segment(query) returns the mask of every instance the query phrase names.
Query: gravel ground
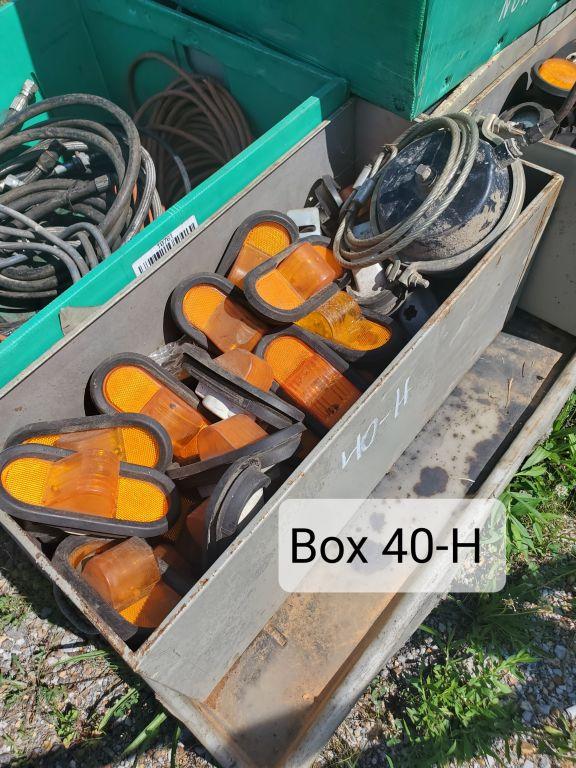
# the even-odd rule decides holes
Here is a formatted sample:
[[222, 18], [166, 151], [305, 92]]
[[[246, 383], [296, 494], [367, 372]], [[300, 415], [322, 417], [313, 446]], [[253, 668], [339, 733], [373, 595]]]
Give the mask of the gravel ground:
[[[92, 646], [73, 633], [55, 607], [49, 585], [4, 534], [0, 532], [0, 608], [0, 765], [60, 768], [100, 768], [109, 767], [168, 768], [174, 724], [166, 725], [156, 743], [137, 758], [120, 759], [122, 751], [159, 710], [151, 693], [132, 676], [129, 670], [101, 655], [69, 664], [77, 655], [96, 651], [105, 652], [105, 645]], [[555, 722], [555, 718], [567, 711], [576, 719], [576, 658], [574, 604], [574, 588], [542, 589], [537, 632], [541, 635], [543, 660], [527, 665], [525, 680], [508, 679], [517, 696], [519, 727], [514, 733], [515, 743], [519, 745], [519, 756], [504, 757], [504, 738], [494, 746], [504, 765], [532, 768], [565, 768], [576, 765], [572, 759], [555, 759], [539, 752], [531, 733], [534, 728]], [[446, 605], [435, 612], [426, 623], [439, 634], [417, 633], [386, 667], [371, 688], [384, 691], [379, 715], [368, 691], [338, 730], [316, 765], [364, 768], [368, 766], [389, 766], [386, 755], [391, 756], [394, 766], [420, 766], [421, 762], [413, 762], [407, 745], [383, 746], [397, 735], [395, 701], [406, 680], [418, 667], [423, 658], [434, 659], [439, 652], [437, 639], [453, 630], [454, 615]], [[176, 764], [182, 768], [210, 768], [215, 764], [187, 731], [183, 731], [178, 744]], [[124, 715], [112, 719], [100, 735], [96, 726], [108, 708], [137, 685]], [[493, 758], [483, 758], [457, 764], [462, 768], [495, 765]]]

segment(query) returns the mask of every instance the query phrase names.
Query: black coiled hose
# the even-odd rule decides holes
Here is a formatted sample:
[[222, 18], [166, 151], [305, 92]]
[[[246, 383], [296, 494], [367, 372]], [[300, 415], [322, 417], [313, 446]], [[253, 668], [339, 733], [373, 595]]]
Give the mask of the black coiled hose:
[[[0, 126], [0, 306], [30, 312], [42, 306], [79, 279], [132, 237], [148, 222], [160, 215], [163, 210], [156, 189], [156, 172], [150, 156], [141, 146], [138, 130], [133, 121], [121, 108], [104, 98], [89, 94], [71, 94], [46, 99], [10, 116]], [[69, 113], [72, 108], [84, 113], [89, 107], [105, 114], [102, 122], [84, 118], [50, 119], [24, 127], [32, 119], [46, 113], [52, 115], [65, 108]]]

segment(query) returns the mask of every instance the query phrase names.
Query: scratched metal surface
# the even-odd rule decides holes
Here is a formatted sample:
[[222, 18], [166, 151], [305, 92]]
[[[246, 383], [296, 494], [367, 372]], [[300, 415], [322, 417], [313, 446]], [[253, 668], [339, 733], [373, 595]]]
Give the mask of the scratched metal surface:
[[516, 319], [506, 330], [524, 333], [528, 338], [509, 332], [499, 334], [376, 488], [371, 495], [376, 498], [413, 498], [426, 497], [457, 498], [474, 493], [478, 485], [533, 412], [549, 383], [575, 347], [575, 338], [550, 326], [535, 323], [529, 316], [518, 313], [523, 322]]

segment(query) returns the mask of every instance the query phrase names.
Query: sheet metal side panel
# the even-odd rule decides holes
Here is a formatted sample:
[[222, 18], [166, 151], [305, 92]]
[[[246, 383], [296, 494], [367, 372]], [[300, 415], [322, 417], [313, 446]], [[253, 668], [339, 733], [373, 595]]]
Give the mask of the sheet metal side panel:
[[139, 664], [139, 672], [146, 678], [161, 683], [191, 698], [204, 699], [283, 601], [284, 594], [277, 584], [276, 524], [278, 504], [286, 497], [350, 498], [368, 494], [413, 439], [476, 359], [502, 328], [519, 283], [548, 218], [563, 180], [555, 176], [521, 215], [516, 224], [489, 253], [381, 377], [366, 396], [353, 407], [295, 473], [242, 536], [236, 540], [158, 634]]
[[[349, 670], [302, 743], [286, 764], [284, 768], [305, 768], [324, 745], [372, 680], [420, 625], [441, 599], [442, 594], [405, 594], [399, 596], [392, 602], [379, 623], [381, 627], [359, 659]], [[477, 498], [498, 497], [506, 487], [524, 459], [549, 431], [567, 399], [576, 387], [576, 356], [573, 356], [527, 423], [476, 494]]]
[[574, 193], [576, 189], [576, 150], [556, 143], [547, 141], [532, 146], [526, 154], [528, 159], [564, 176], [564, 184], [546, 230], [543, 235], [521, 292], [519, 306], [539, 318], [571, 334], [576, 334], [576, 222]]

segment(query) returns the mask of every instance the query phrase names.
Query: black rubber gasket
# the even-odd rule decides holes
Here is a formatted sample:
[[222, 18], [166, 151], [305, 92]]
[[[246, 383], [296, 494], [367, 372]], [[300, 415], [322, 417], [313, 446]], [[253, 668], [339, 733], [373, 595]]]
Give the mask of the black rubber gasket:
[[325, 338], [306, 329], [308, 334], [312, 337], [318, 339], [337, 353], [340, 357], [349, 362], [378, 367], [382, 368], [390, 363], [398, 354], [406, 342], [405, 333], [395, 320], [372, 310], [362, 307], [362, 314], [366, 319], [388, 328], [391, 332], [391, 340], [374, 350], [356, 350], [341, 344], [333, 340]]
[[[170, 298], [170, 308], [172, 316], [179, 329], [201, 347], [213, 353], [222, 354], [221, 350], [213, 344], [203, 332], [189, 322], [183, 311], [183, 302], [186, 295], [191, 288], [201, 285], [207, 285], [215, 287], [221, 291], [225, 296], [230, 298], [250, 314], [250, 309], [246, 304], [243, 293], [227, 279], [221, 275], [209, 272], [202, 272], [187, 278], [177, 285]], [[260, 323], [262, 322], [259, 317], [253, 318]]]
[[132, 426], [140, 428], [151, 434], [155, 440], [158, 451], [158, 458], [156, 464], [153, 468], [164, 472], [172, 460], [172, 442], [166, 430], [156, 421], [150, 417], [143, 414], [124, 414], [116, 411], [112, 414], [107, 414], [54, 421], [41, 422], [29, 425], [14, 432], [9, 436], [5, 444], [5, 448], [20, 444], [43, 435], [79, 433], [83, 431]]
[[[267, 347], [274, 339], [285, 336], [291, 336], [303, 342], [322, 357], [362, 392], [368, 388], [368, 384], [350, 367], [349, 363], [334, 350], [329, 347], [322, 338], [297, 326], [292, 326], [266, 336], [260, 341], [255, 350], [256, 354], [265, 359], [264, 354]], [[324, 436], [329, 430], [310, 414], [306, 411], [304, 422], [317, 436]], [[302, 407], [293, 400], [289, 393], [285, 391], [279, 382], [278, 391], [290, 402], [294, 402], [297, 407]]]
[[126, 620], [111, 606], [84, 580], [79, 572], [72, 566], [70, 559], [75, 549], [83, 545], [102, 543], [102, 545], [115, 543], [114, 540], [96, 537], [77, 536], [71, 535], [64, 539], [57, 547], [52, 558], [52, 564], [58, 572], [79, 594], [85, 602], [89, 604], [108, 626], [124, 641], [142, 641], [148, 637], [153, 630], [140, 628]]
[[277, 211], [268, 210], [256, 213], [251, 215], [244, 220], [235, 231], [216, 270], [216, 273], [223, 276], [227, 275], [236, 260], [248, 234], [256, 225], [268, 222], [279, 224], [285, 227], [289, 234], [291, 243], [297, 241], [299, 237], [299, 232], [298, 228], [293, 220], [285, 214]]
[[[0, 483], [0, 507], [8, 514], [16, 518], [73, 532], [102, 534], [109, 538], [137, 536], [144, 538], [160, 536], [166, 533], [174, 523], [179, 514], [180, 504], [179, 496], [173, 483], [166, 475], [153, 469], [120, 462], [120, 476], [148, 481], [161, 489], [168, 500], [168, 510], [163, 518], [155, 522], [140, 523], [70, 512], [64, 512], [42, 506], [27, 504], [16, 500]], [[0, 454], [0, 477], [5, 467], [16, 459], [30, 457], [56, 461], [71, 456], [74, 452], [42, 445], [27, 444], [9, 447]]]
[[278, 431], [244, 447], [228, 452], [204, 461], [198, 461], [169, 468], [167, 472], [169, 477], [184, 491], [205, 486], [209, 486], [217, 482], [225, 468], [240, 460], [250, 457], [257, 457], [261, 466], [268, 467], [278, 464], [290, 458], [298, 449], [305, 428], [300, 422]]
[[191, 390], [148, 357], [137, 353], [122, 353], [108, 358], [97, 367], [90, 378], [89, 387], [90, 396], [95, 406], [101, 413], [110, 414], [120, 413], [109, 403], [104, 394], [103, 388], [105, 379], [109, 372], [122, 365], [132, 365], [142, 368], [148, 373], [163, 384], [192, 407], [197, 408], [199, 404], [199, 400]]
[[291, 310], [285, 310], [277, 308], [265, 301], [258, 293], [256, 286], [257, 281], [263, 276], [274, 269], [283, 261], [297, 248], [303, 244], [319, 242], [326, 243], [326, 238], [318, 236], [303, 238], [248, 272], [244, 279], [243, 288], [248, 305], [263, 318], [278, 324], [290, 324], [295, 322], [316, 309], [339, 291], [339, 285], [335, 282], [323, 288], [315, 294], [307, 299], [299, 306]]
[[190, 344], [184, 344], [182, 348], [183, 358], [183, 367], [190, 376], [200, 382], [205, 383], [218, 394], [236, 404], [241, 411], [250, 413], [271, 426], [281, 429], [304, 420], [303, 412], [283, 400], [272, 392], [267, 392], [252, 385], [233, 373], [221, 367], [200, 348]]

